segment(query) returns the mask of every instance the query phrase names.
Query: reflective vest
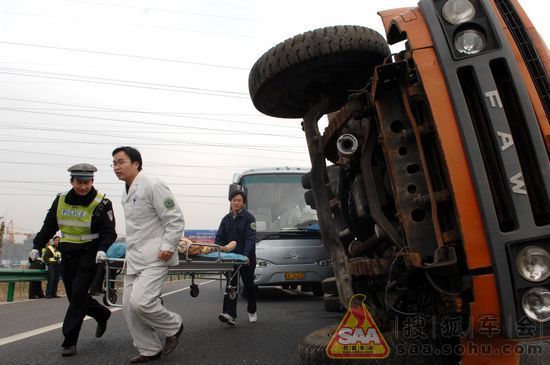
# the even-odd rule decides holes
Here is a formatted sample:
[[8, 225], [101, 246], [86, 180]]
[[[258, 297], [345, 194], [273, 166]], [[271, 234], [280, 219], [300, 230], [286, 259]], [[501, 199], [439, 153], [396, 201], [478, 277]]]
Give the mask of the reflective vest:
[[[48, 245], [43, 251], [48, 250], [50, 251], [52, 255], [48, 259], [48, 264], [55, 264], [60, 262], [61, 260], [61, 252], [56, 249], [53, 245]], [[45, 255], [43, 252], [43, 262], [44, 260]]]
[[95, 209], [103, 199], [105, 195], [98, 193], [92, 202], [88, 206], [72, 205], [65, 203], [66, 193], [60, 195], [57, 208], [57, 220], [61, 235], [60, 242], [85, 243], [99, 237], [99, 234], [95, 233], [91, 233], [92, 216]]

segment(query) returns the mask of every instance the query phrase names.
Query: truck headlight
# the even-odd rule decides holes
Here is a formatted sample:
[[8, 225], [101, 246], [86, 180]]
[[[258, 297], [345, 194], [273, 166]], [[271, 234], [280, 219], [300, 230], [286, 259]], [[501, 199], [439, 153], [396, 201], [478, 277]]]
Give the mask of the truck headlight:
[[454, 25], [459, 24], [470, 21], [475, 17], [475, 7], [470, 1], [466, 0], [448, 0], [444, 5], [442, 9], [442, 14], [445, 20]]
[[268, 267], [273, 264], [270, 261], [261, 259], [257, 259], [256, 263], [256, 267], [259, 268], [264, 268]]
[[534, 246], [526, 246], [518, 254], [516, 258], [516, 269], [522, 278], [531, 282], [540, 282], [544, 281], [550, 277], [550, 253], [542, 247]]
[[485, 35], [478, 31], [473, 29], [468, 29], [459, 32], [455, 35], [455, 39], [454, 44], [456, 49], [459, 53], [471, 55], [476, 54], [480, 52], [485, 48], [486, 44], [486, 39]]
[[542, 323], [546, 322], [550, 320], [550, 290], [543, 287], [536, 287], [529, 290], [523, 295], [522, 302], [522, 308], [527, 317], [532, 320], [536, 322]]

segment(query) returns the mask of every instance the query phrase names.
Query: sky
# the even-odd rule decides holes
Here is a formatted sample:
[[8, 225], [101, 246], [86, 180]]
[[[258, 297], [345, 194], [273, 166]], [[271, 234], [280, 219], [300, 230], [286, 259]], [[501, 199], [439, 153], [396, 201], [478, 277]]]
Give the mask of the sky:
[[[134, 146], [142, 152], [144, 172], [167, 182], [183, 210], [187, 229], [215, 229], [228, 209], [227, 193], [233, 174], [252, 168], [279, 166], [310, 167], [305, 139], [298, 120], [269, 118], [255, 110], [248, 95], [248, 73], [257, 59], [277, 43], [298, 34], [321, 27], [346, 24], [367, 26], [383, 34], [382, 24], [376, 12], [380, 10], [417, 5], [415, 0], [316, 0], [290, 1], [230, 0], [0, 0], [0, 214], [7, 222], [13, 221], [16, 232], [31, 233], [38, 231], [56, 193], [70, 190], [68, 167], [81, 162], [93, 163], [97, 168], [94, 186], [113, 201], [118, 234], [126, 234], [120, 199], [123, 187], [110, 168], [112, 149], [124, 145]], [[550, 26], [542, 20], [544, 0], [522, 0], [522, 4], [548, 44]]]

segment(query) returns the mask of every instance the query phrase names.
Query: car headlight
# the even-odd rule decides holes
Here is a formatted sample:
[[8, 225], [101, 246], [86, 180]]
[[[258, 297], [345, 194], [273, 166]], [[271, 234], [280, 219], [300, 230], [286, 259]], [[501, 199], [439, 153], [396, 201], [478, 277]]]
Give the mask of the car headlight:
[[543, 287], [536, 287], [529, 290], [523, 295], [522, 302], [522, 307], [524, 312], [528, 318], [532, 320], [537, 322], [542, 323], [546, 322], [550, 320], [550, 290]]
[[448, 0], [444, 5], [442, 9], [442, 14], [445, 20], [450, 23], [455, 25], [470, 21], [475, 17], [475, 7], [470, 1], [466, 0]]
[[268, 267], [273, 264], [270, 261], [261, 259], [258, 259], [256, 262], [256, 267], [259, 268], [264, 268]]
[[485, 48], [486, 44], [486, 39], [485, 35], [478, 31], [473, 29], [468, 29], [459, 32], [456, 34], [454, 44], [456, 49], [459, 53], [471, 55], [476, 54], [480, 52]]
[[540, 282], [544, 281], [550, 277], [550, 253], [542, 247], [534, 246], [526, 246], [517, 254], [515, 265], [516, 265], [516, 269], [522, 278], [531, 282]]

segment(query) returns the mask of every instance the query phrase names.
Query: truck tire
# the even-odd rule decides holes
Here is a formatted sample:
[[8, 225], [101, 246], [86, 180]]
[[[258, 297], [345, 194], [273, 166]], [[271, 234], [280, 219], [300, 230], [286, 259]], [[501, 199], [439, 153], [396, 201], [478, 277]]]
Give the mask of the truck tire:
[[322, 285], [322, 289], [325, 294], [338, 295], [338, 291], [336, 282], [336, 278], [333, 276], [334, 277], [329, 277], [324, 279], [321, 283]]
[[325, 294], [323, 299], [324, 303], [325, 310], [328, 312], [333, 312], [342, 313], [346, 311], [346, 308], [341, 304], [340, 299], [338, 295], [335, 295]]
[[353, 360], [331, 359], [326, 355], [325, 350], [330, 340], [332, 334], [336, 328], [336, 326], [332, 326], [324, 328], [315, 331], [306, 336], [299, 346], [299, 352], [300, 364], [305, 365], [325, 365], [340, 364], [344, 365], [353, 364], [357, 364], [360, 362], [350, 362]]
[[323, 296], [324, 292], [323, 292], [321, 283], [312, 283], [311, 285], [311, 289], [314, 296], [319, 297]]
[[249, 92], [253, 103], [259, 111], [269, 116], [285, 118], [302, 118], [309, 108], [324, 97], [329, 97], [329, 107], [323, 112], [328, 113], [339, 109], [347, 100], [348, 91], [363, 89], [371, 77], [375, 66], [382, 64], [385, 58], [390, 55], [389, 47], [383, 37], [375, 31], [366, 27], [345, 25], [322, 28], [300, 34], [286, 40], [273, 47], [258, 59], [249, 73]]
[[313, 191], [311, 190], [307, 190], [304, 194], [304, 200], [305, 202], [311, 209], [316, 210], [315, 197], [314, 199]]
[[302, 175], [301, 180], [302, 187], [307, 190], [311, 189], [311, 182], [310, 180], [311, 172], [305, 173], [307, 174]]
[[[330, 326], [315, 331], [306, 336], [299, 346], [299, 354], [300, 364], [305, 365], [346, 365], [365, 364], [366, 360], [356, 359], [331, 359], [326, 354], [326, 348], [337, 326]], [[390, 349], [390, 353], [388, 357], [384, 359], [374, 359], [368, 360], [368, 364], [379, 365], [422, 365], [426, 364], [443, 365], [447, 365], [456, 364], [457, 359], [447, 357], [404, 354], [398, 354], [395, 349], [400, 345], [414, 345], [432, 345], [431, 341], [423, 339], [407, 340], [403, 339], [403, 333], [398, 332], [396, 337], [393, 332], [388, 332], [383, 335]]]

